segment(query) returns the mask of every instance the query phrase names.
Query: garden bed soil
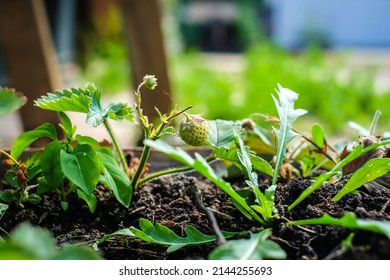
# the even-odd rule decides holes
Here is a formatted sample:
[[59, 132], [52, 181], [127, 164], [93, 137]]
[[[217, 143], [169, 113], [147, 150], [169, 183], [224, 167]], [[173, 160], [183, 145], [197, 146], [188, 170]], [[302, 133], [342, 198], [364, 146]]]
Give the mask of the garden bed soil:
[[[25, 221], [46, 228], [52, 232], [59, 245], [70, 243], [93, 243], [105, 235], [130, 226], [138, 227], [139, 218], [145, 218], [154, 223], [160, 223], [170, 228], [180, 235], [185, 235], [183, 230], [186, 225], [192, 225], [206, 234], [213, 234], [213, 230], [205, 213], [195, 201], [193, 189], [196, 188], [204, 204], [213, 211], [222, 230], [237, 232], [245, 230], [256, 230], [258, 223], [248, 220], [229, 201], [228, 196], [207, 180], [189, 174], [164, 177], [142, 185], [134, 192], [131, 206], [126, 208], [119, 204], [110, 190], [100, 186], [95, 190], [98, 201], [97, 209], [92, 215], [83, 201], [78, 200], [76, 196], [71, 197], [68, 210], [63, 212], [57, 197], [44, 195], [41, 203], [37, 205], [29, 204], [23, 209], [12, 203], [0, 221], [0, 227], [3, 232], [9, 232], [18, 224]], [[384, 236], [366, 231], [354, 230], [340, 227], [319, 225], [302, 227], [286, 225], [286, 221], [320, 217], [324, 212], [339, 218], [346, 212], [353, 212], [361, 219], [390, 220], [390, 190], [384, 188], [373, 193], [363, 190], [356, 195], [348, 195], [336, 204], [331, 199], [342, 186], [332, 185], [322, 186], [291, 211], [287, 211], [287, 207], [312, 183], [309, 179], [297, 178], [286, 184], [278, 184], [275, 196], [275, 202], [280, 218], [274, 222], [270, 238], [276, 242], [287, 252], [287, 259], [390, 259], [390, 240]], [[214, 243], [202, 246], [186, 247], [172, 253], [167, 253], [164, 246], [149, 244], [138, 239], [116, 236], [99, 246], [104, 259], [207, 259], [208, 254], [218, 245]], [[354, 246], [346, 250], [339, 250], [341, 243], [351, 232], [355, 232]], [[242, 180], [237, 180], [230, 183], [237, 189], [246, 188]], [[269, 179], [262, 179], [261, 184], [263, 188], [270, 184]]]

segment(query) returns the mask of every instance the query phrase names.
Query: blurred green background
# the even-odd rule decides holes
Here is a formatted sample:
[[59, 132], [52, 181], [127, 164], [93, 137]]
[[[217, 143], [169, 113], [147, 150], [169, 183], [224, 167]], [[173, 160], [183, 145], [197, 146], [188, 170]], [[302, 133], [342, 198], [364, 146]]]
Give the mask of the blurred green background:
[[[236, 3], [237, 15], [228, 25], [225, 45], [218, 49], [218, 44], [207, 45], [204, 38], [207, 27], [183, 22], [186, 15], [182, 6], [192, 1], [161, 1], [163, 12], [163, 24], [169, 71], [172, 87], [172, 94], [175, 103], [182, 107], [194, 105], [193, 113], [202, 113], [206, 119], [243, 119], [254, 113], [275, 115], [276, 111], [272, 98], [278, 83], [300, 94], [297, 107], [307, 109], [310, 114], [301, 120], [303, 126], [307, 123], [318, 122], [331, 134], [345, 133], [349, 129], [346, 122], [353, 121], [368, 127], [376, 110], [383, 112], [379, 124], [379, 130], [388, 129], [388, 121], [390, 117], [390, 88], [377, 86], [378, 66], [370, 62], [358, 64], [352, 62], [354, 57], [359, 56], [355, 51], [327, 49], [314, 33], [311, 38], [307, 38], [307, 44], [298, 50], [287, 50], [277, 46], [270, 37], [267, 22], [268, 14], [261, 1], [230, 1]], [[122, 38], [122, 29], [120, 13], [115, 4], [100, 21], [106, 23], [103, 31], [84, 36], [81, 63], [81, 82], [91, 81], [103, 88], [107, 92], [115, 93], [135, 88], [129, 81], [126, 46]]]

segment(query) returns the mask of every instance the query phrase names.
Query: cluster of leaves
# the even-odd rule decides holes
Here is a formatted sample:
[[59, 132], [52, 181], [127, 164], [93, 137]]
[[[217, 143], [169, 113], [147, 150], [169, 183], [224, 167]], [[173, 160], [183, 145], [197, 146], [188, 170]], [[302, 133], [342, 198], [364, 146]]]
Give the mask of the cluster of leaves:
[[[86, 202], [92, 213], [96, 207], [96, 198], [93, 192], [98, 183], [102, 183], [111, 189], [120, 203], [129, 207], [132, 193], [130, 182], [126, 174], [120, 167], [113, 152], [108, 148], [100, 146], [96, 140], [88, 136], [75, 135], [76, 128], [64, 112], [60, 112], [61, 123], [60, 127], [64, 130], [66, 137], [63, 141], [58, 139], [55, 127], [51, 124], [44, 124], [31, 131], [21, 134], [15, 141], [11, 149], [10, 156], [14, 162], [5, 177], [14, 189], [2, 191], [0, 198], [6, 202], [17, 201], [20, 205], [27, 200], [31, 202], [42, 194], [49, 191], [57, 193], [61, 198], [62, 208], [67, 209], [67, 197], [74, 192]], [[37, 152], [25, 161], [20, 161], [20, 157], [25, 149], [33, 142], [45, 136], [52, 141], [41, 151]], [[36, 185], [36, 192], [28, 194], [32, 187]], [[22, 200], [20, 198], [21, 192], [25, 194]], [[24, 177], [18, 176], [24, 170]]]
[[[95, 210], [97, 201], [93, 191], [100, 183], [111, 189], [118, 201], [126, 207], [130, 205], [133, 191], [140, 185], [157, 177], [190, 170], [195, 170], [212, 182], [228, 195], [235, 206], [244, 216], [259, 223], [259, 232], [250, 235], [249, 239], [233, 240], [221, 245], [210, 254], [210, 259], [222, 259], [285, 258], [285, 253], [276, 243], [268, 239], [273, 221], [279, 217], [274, 204], [274, 196], [278, 180], [289, 180], [294, 172], [300, 176], [308, 177], [320, 168], [327, 170], [288, 207], [290, 211], [331, 178], [351, 175], [345, 187], [333, 198], [336, 202], [365, 184], [379, 179], [386, 180], [390, 170], [390, 162], [383, 147], [390, 145], [390, 140], [372, 137], [376, 119], [369, 132], [353, 150], [338, 151], [328, 144], [323, 129], [317, 124], [313, 124], [311, 136], [305, 136], [292, 128], [297, 118], [305, 114], [306, 110], [294, 109], [298, 94], [279, 85], [277, 90], [278, 98], [272, 96], [279, 117], [265, 117], [277, 125], [268, 130], [261, 126], [257, 114], [241, 121], [208, 120], [209, 134], [208, 142], [213, 154], [207, 159], [198, 154], [192, 157], [181, 148], [173, 147], [160, 139], [165, 133], [172, 133], [171, 121], [192, 107], [181, 110], [175, 108], [167, 114], [163, 114], [157, 109], [159, 124], [151, 123], [142, 111], [142, 103], [140, 90], [142, 86], [153, 89], [158, 85], [154, 76], [147, 75], [135, 92], [136, 102], [134, 108], [122, 103], [110, 104], [104, 108], [101, 103], [101, 90], [90, 83], [84, 88], [74, 88], [49, 94], [35, 101], [36, 105], [43, 109], [58, 111], [61, 121], [59, 127], [64, 131], [65, 139], [58, 139], [55, 127], [51, 124], [43, 124], [35, 129], [21, 134], [14, 143], [9, 154], [0, 150], [8, 159], [10, 168], [5, 177], [12, 189], [0, 192], [0, 199], [7, 203], [14, 201], [23, 207], [25, 202], [39, 203], [40, 195], [49, 191], [59, 194], [63, 208], [67, 209], [69, 195], [75, 193], [86, 202], [91, 212]], [[140, 229], [130, 227], [105, 236], [98, 244], [118, 235], [141, 239], [147, 242], [168, 246], [168, 253], [189, 245], [194, 246], [213, 242], [218, 238], [213, 235], [205, 235], [190, 225], [185, 228], [186, 237], [179, 236], [164, 226], [140, 219]], [[139, 122], [144, 131], [144, 149], [134, 174], [129, 170], [115, 136], [108, 123], [108, 119], [133, 121], [133, 112], [138, 114]], [[337, 219], [325, 215], [320, 218], [292, 222], [293, 225], [308, 224], [329, 224], [368, 230], [389, 236], [387, 223], [363, 221], [347, 213], [344, 217]], [[76, 128], [64, 111], [85, 112], [87, 123], [95, 127], [103, 123], [110, 135], [117, 154], [109, 147], [102, 146], [93, 138], [76, 134]], [[183, 163], [186, 167], [161, 171], [142, 177], [152, 147]], [[217, 174], [209, 163], [214, 160], [228, 162], [229, 168], [244, 177], [248, 188], [236, 191], [229, 182]], [[50, 143], [42, 150], [25, 160], [21, 160], [22, 154], [30, 144], [41, 138], [50, 138]], [[259, 174], [272, 178], [271, 183], [263, 192], [259, 185]], [[292, 140], [299, 135], [304, 141], [292, 148]], [[245, 234], [221, 232], [225, 238]], [[0, 213], [6, 210], [7, 205], [1, 204]], [[16, 94], [7, 92], [13, 99]], [[377, 181], [374, 186], [382, 183]]]

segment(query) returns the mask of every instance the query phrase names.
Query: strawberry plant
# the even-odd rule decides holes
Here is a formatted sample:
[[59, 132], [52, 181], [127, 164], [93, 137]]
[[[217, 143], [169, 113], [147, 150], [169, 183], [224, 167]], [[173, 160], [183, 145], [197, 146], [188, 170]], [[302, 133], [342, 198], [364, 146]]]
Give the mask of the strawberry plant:
[[[142, 110], [142, 88], [156, 89], [158, 79], [148, 74], [135, 91], [135, 104], [112, 103], [105, 107], [101, 102], [102, 90], [93, 84], [47, 94], [34, 102], [41, 109], [58, 111], [61, 121], [58, 125], [65, 135], [64, 139], [58, 138], [54, 124], [43, 124], [33, 130], [22, 133], [16, 140], [9, 151], [0, 150], [9, 168], [0, 183], [0, 200], [8, 204], [0, 204], [0, 217], [5, 223], [4, 231], [14, 228], [13, 216], [16, 221], [20, 216], [14, 212], [22, 206], [27, 213], [43, 213], [30, 218], [37, 224], [63, 223], [46, 208], [55, 209], [58, 202], [66, 221], [74, 218], [77, 225], [91, 223], [88, 243], [105, 252], [107, 258], [114, 258], [111, 253], [121, 247], [128, 249], [146, 246], [166, 246], [167, 250], [154, 258], [167, 258], [184, 254], [195, 247], [204, 246], [208, 259], [241, 259], [292, 258], [300, 247], [299, 257], [326, 258], [343, 255], [355, 248], [361, 234], [380, 234], [379, 240], [389, 245], [387, 216], [390, 194], [386, 193], [390, 172], [388, 150], [390, 143], [387, 135], [375, 136], [376, 125], [380, 114], [376, 114], [370, 128], [366, 129], [355, 123], [348, 123], [362, 133], [357, 144], [347, 142], [332, 146], [320, 124], [314, 124], [308, 136], [293, 127], [297, 119], [306, 114], [306, 110], [294, 108], [299, 94], [279, 85], [273, 98], [278, 117], [259, 114], [253, 114], [242, 120], [210, 120], [186, 112], [193, 107], [175, 108], [163, 115], [157, 108], [158, 120], [151, 122]], [[117, 120], [135, 121], [143, 128], [144, 145], [138, 160], [130, 168], [109, 122]], [[100, 143], [88, 136], [78, 134], [66, 111], [85, 113], [87, 123], [95, 127], [103, 124], [109, 133], [112, 143]], [[325, 251], [330, 255], [310, 255], [312, 251], [304, 251], [299, 244], [312, 248], [318, 231], [327, 232], [334, 226], [341, 234], [329, 250], [319, 245], [316, 252]], [[148, 165], [157, 164], [148, 158], [156, 150], [179, 162], [181, 166], [149, 172]], [[381, 216], [384, 221], [374, 220], [362, 210], [361, 201], [367, 196], [382, 204], [370, 210]], [[181, 147], [175, 147], [160, 138], [168, 134], [179, 137], [185, 144], [196, 147], [199, 152], [191, 153]], [[48, 138], [48, 144], [28, 158], [23, 155], [30, 143], [42, 138]], [[182, 120], [175, 132], [173, 121], [181, 116]], [[3, 248], [11, 250], [15, 244], [7, 240]], [[50, 253], [42, 258], [59, 258], [51, 248]], [[81, 207], [76, 201], [80, 199], [85, 202]], [[83, 208], [91, 215], [86, 217]]]

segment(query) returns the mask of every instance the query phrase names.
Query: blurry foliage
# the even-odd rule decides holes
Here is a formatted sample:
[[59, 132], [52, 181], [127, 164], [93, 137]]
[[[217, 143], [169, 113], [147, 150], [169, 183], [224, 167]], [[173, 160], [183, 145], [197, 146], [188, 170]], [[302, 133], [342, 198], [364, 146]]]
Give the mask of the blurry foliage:
[[[266, 114], [277, 115], [270, 93], [274, 92], [276, 83], [281, 83], [285, 87], [294, 89], [300, 96], [297, 106], [308, 109], [311, 115], [326, 129], [336, 133], [346, 128], [347, 122], [352, 120], [364, 126], [368, 126], [371, 119], [377, 109], [383, 113], [378, 127], [384, 127], [390, 116], [390, 109], [386, 106], [390, 101], [390, 90], [381, 93], [374, 87], [375, 69], [361, 67], [357, 68], [348, 67], [345, 61], [348, 57], [341, 54], [328, 55], [318, 48], [309, 48], [298, 53], [293, 53], [279, 48], [271, 43], [264, 42], [265, 30], [256, 31], [254, 19], [257, 15], [254, 10], [247, 9], [253, 4], [252, 0], [241, 2], [239, 17], [241, 33], [249, 48], [243, 53], [244, 65], [242, 71], [218, 71], [208, 63], [201, 63], [205, 60], [197, 50], [183, 52], [168, 53], [168, 62], [172, 88], [172, 95], [180, 106], [194, 105], [196, 111], [208, 119], [224, 119], [231, 120], [242, 119], [253, 113], [260, 112]], [[86, 46], [82, 80], [92, 81], [108, 92], [116, 92], [133, 87], [130, 78], [126, 46], [123, 39], [119, 10], [114, 6], [105, 20], [106, 30], [101, 30], [98, 36], [86, 37], [84, 45]], [[187, 1], [172, 0], [164, 3], [167, 11], [174, 14], [175, 8], [178, 3]], [[172, 41], [172, 33], [166, 32], [168, 42]]]
[[190, 104], [203, 113], [206, 118], [241, 119], [252, 113], [260, 112], [266, 114], [276, 115], [272, 99], [269, 93], [273, 92], [276, 84], [281, 83], [288, 88], [292, 88], [301, 95], [297, 106], [309, 109], [311, 116], [315, 117], [328, 129], [337, 132], [346, 127], [346, 123], [351, 120], [367, 125], [377, 109], [381, 110], [383, 114], [382, 122], [386, 122], [390, 117], [390, 110], [386, 105], [390, 100], [390, 92], [380, 93], [375, 89], [374, 80], [375, 71], [371, 69], [348, 69], [349, 74], [341, 77], [340, 71], [345, 67], [342, 54], [329, 60], [321, 50], [312, 48], [298, 54], [294, 54], [278, 48], [271, 44], [263, 44], [252, 48], [244, 54], [244, 68], [242, 73], [222, 73], [211, 69], [199, 62], [203, 58], [197, 53], [186, 53], [174, 59], [172, 65], [173, 73], [172, 77], [176, 101], [179, 105]]
[[112, 2], [104, 13], [91, 14], [89, 21], [86, 22], [79, 32], [79, 36], [81, 41], [81, 47], [82, 51], [79, 57], [79, 61], [81, 65], [81, 78], [82, 82], [91, 81], [95, 82], [108, 93], [114, 93], [125, 90], [131, 86], [129, 61], [127, 48], [123, 36], [123, 27], [120, 10], [116, 2]]

